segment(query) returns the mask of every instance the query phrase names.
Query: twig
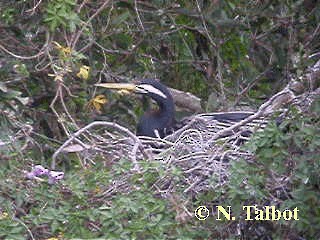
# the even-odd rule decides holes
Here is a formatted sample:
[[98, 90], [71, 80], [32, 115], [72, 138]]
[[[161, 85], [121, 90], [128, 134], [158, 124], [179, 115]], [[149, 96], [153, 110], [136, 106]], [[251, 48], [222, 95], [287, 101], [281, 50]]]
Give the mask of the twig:
[[49, 33], [47, 30], [46, 35], [46, 41], [42, 48], [41, 49], [37, 54], [30, 56], [21, 56], [14, 53], [13, 53], [7, 49], [2, 45], [0, 43], [0, 49], [1, 49], [5, 52], [14, 57], [19, 59], [28, 60], [40, 57], [42, 55], [46, 52], [46, 48], [48, 47], [49, 39]]
[[83, 0], [79, 7], [77, 9], [77, 13], [80, 13], [81, 9], [84, 7], [87, 2], [89, 2], [89, 0]]
[[239, 102], [242, 96], [248, 92], [266, 73], [270, 70], [269, 67], [271, 66], [273, 57], [273, 56], [272, 52], [269, 61], [269, 63], [265, 70], [257, 75], [255, 79], [244, 88], [237, 96], [235, 101], [233, 105], [236, 106]]
[[73, 38], [72, 43], [72, 49], [75, 49], [75, 47], [82, 33], [87, 25], [99, 14], [100, 14], [100, 13], [110, 2], [110, 0], [106, 0], [99, 8], [88, 20], [77, 33]]
[[58, 85], [55, 96], [52, 101], [50, 105], [50, 107], [54, 114], [56, 115], [58, 122], [60, 122], [62, 127], [63, 127], [65, 133], [69, 136], [70, 134], [69, 132], [65, 126], [62, 122], [62, 120], [59, 114], [56, 110], [54, 106], [56, 102], [59, 99], [57, 98], [61, 98], [62, 92], [62, 83], [61, 85], [59, 81], [58, 84]]
[[198, 0], [196, 0], [197, 8], [201, 18], [202, 24], [204, 28], [206, 34], [212, 46], [216, 47], [216, 45], [211, 36], [210, 35], [209, 31], [208, 31], [205, 19], [202, 13], [202, 11], [199, 4]]
[[271, 114], [273, 111], [275, 109], [281, 105], [283, 104], [287, 104], [294, 99], [294, 96], [292, 92], [286, 87], [286, 88], [269, 99], [266, 103], [262, 104], [257, 112], [243, 120], [231, 126], [219, 131], [216, 135], [208, 144], [210, 144], [215, 140], [228, 133], [231, 133], [236, 129], [248, 123], [253, 121], [253, 120], [265, 115]]
[[98, 126], [103, 126], [108, 127], [115, 128], [127, 134], [130, 138], [134, 140], [138, 146], [138, 148], [145, 158], [149, 158], [148, 154], [144, 151], [144, 148], [141, 142], [138, 137], [126, 128], [112, 122], [96, 121], [91, 123], [80, 129], [75, 133], [66, 141], [65, 141], [63, 145], [59, 147], [59, 149], [53, 154], [52, 159], [51, 168], [55, 170], [55, 162], [57, 157], [65, 147], [78, 137], [84, 132], [91, 128]]
[[224, 108], [226, 104], [226, 95], [225, 95], [223, 79], [222, 74], [222, 60], [220, 54], [219, 49], [218, 47], [217, 54], [217, 75], [216, 77], [219, 84], [221, 96], [222, 97]]
[[25, 227], [29, 234], [32, 240], [36, 240], [35, 239], [31, 231], [25, 223], [18, 218], [14, 217], [13, 219], [18, 222]]
[[137, 17], [139, 24], [141, 27], [142, 31], [145, 31], [143, 24], [141, 20], [137, 4], [137, 0], [135, 0], [134, 3], [135, 7], [134, 5], [135, 9], [136, 12], [137, 16]]
[[36, 12], [35, 11], [41, 3], [42, 1], [43, 0], [39, 0], [34, 6], [33, 8], [26, 10], [26, 12], [31, 12], [31, 16], [32, 15]]

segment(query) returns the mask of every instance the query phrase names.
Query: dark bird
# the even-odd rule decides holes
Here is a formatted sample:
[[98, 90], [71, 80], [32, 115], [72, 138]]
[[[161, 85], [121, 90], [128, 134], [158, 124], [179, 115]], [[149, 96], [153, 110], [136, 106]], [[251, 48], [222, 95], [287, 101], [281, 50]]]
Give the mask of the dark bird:
[[[173, 99], [171, 94], [167, 87], [158, 81], [153, 79], [144, 79], [137, 84], [123, 83], [108, 83], [94, 84], [97, 86], [112, 89], [120, 89], [125, 90], [132, 91], [136, 93], [143, 94], [153, 99], [158, 105], [158, 109], [153, 109], [146, 111], [140, 119], [137, 128], [137, 135], [143, 136], [156, 137], [164, 137], [180, 127], [186, 122], [185, 120], [179, 123], [175, 119], [175, 107]], [[210, 114], [210, 119], [218, 121], [224, 123], [232, 123], [240, 121], [246, 118], [252, 114], [251, 112], [229, 112], [227, 113], [218, 113]]]

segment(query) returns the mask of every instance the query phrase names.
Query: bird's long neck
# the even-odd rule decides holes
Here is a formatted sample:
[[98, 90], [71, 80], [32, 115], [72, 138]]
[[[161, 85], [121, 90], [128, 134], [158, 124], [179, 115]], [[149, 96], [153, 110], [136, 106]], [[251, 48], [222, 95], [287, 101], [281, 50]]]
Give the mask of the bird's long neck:
[[165, 101], [162, 101], [162, 102], [155, 100], [157, 103], [159, 107], [159, 111], [161, 116], [163, 117], [166, 116], [166, 117], [174, 119], [175, 111], [175, 109], [173, 101], [171, 98], [169, 98]]

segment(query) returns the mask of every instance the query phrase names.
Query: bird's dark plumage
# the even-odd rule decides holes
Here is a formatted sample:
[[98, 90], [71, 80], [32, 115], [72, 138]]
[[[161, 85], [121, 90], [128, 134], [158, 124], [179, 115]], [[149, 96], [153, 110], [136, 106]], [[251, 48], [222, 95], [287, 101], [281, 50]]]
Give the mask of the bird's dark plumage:
[[[153, 99], [158, 104], [158, 109], [146, 111], [139, 121], [137, 128], [137, 135], [153, 137], [160, 137], [162, 138], [176, 130], [182, 127], [190, 122], [191, 118], [185, 119], [179, 122], [175, 122], [175, 108], [173, 99], [171, 94], [167, 87], [156, 80], [152, 79], [144, 79], [137, 84], [125, 83], [120, 84], [116, 83], [108, 83], [94, 84], [97, 86], [113, 89], [124, 89], [145, 95]], [[253, 114], [249, 112], [227, 112], [225, 113], [220, 113], [200, 114], [199, 117], [209, 120], [209, 123], [219, 122], [225, 127], [231, 124], [231, 125], [244, 119]]]
[[[174, 102], [171, 94], [167, 87], [155, 80], [151, 79], [143, 79], [137, 86], [142, 88], [145, 92], [142, 92], [154, 100], [155, 100], [159, 107], [159, 110], [150, 110], [144, 113], [139, 122], [137, 128], [137, 135], [153, 137], [157, 137], [156, 132], [158, 133], [161, 138], [162, 138], [185, 125], [186, 121], [190, 121], [190, 118], [189, 118], [180, 122], [175, 121], [175, 111]], [[219, 113], [209, 114], [213, 121], [217, 121], [223, 123], [231, 124], [235, 122], [238, 122], [248, 117], [253, 114], [250, 112], [229, 112], [225, 113]]]
[[[145, 89], [148, 90], [145, 94], [153, 99], [158, 104], [159, 108], [158, 110], [153, 110], [145, 112], [139, 121], [137, 128], [137, 135], [156, 137], [156, 130], [161, 138], [165, 137], [166, 133], [170, 131], [173, 127], [175, 120], [174, 121], [175, 109], [174, 104], [172, 96], [167, 87], [155, 80], [151, 79], [145, 79], [140, 82], [138, 86], [145, 86]], [[156, 90], [161, 91], [157, 92]]]

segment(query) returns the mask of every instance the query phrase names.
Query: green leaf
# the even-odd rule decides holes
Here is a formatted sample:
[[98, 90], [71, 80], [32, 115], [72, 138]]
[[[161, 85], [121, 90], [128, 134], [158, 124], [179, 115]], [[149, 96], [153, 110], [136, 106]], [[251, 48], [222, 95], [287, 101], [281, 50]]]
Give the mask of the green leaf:
[[113, 19], [112, 22], [113, 25], [118, 26], [128, 19], [130, 16], [130, 12], [128, 11], [126, 11], [124, 12], [116, 17], [116, 18]]
[[0, 90], [5, 93], [9, 90], [8, 89], [5, 84], [5, 83], [0, 82]]

